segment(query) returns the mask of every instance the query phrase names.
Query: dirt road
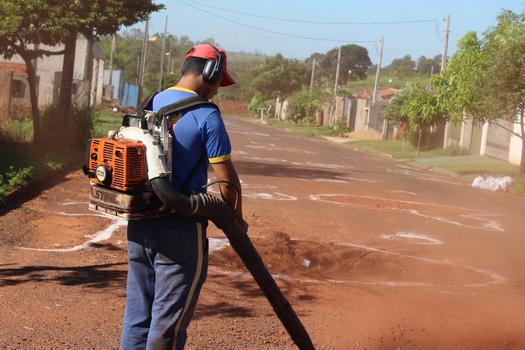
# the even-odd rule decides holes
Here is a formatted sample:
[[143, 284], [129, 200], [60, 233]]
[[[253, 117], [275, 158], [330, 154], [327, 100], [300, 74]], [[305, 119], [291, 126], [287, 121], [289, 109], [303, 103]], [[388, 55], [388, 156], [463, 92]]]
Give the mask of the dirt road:
[[[309, 331], [318, 349], [525, 349], [525, 200], [511, 195], [474, 189], [460, 179], [420, 170], [380, 156], [323, 141], [303, 138], [292, 133], [236, 118], [227, 118], [226, 123], [233, 143], [234, 161], [242, 178], [246, 215], [253, 241]], [[113, 349], [118, 347], [125, 298], [126, 256], [125, 222], [113, 221], [85, 210], [88, 186], [80, 172], [73, 172], [62, 182], [47, 189], [18, 208], [0, 217], [0, 349]], [[212, 227], [209, 231], [211, 253], [209, 273], [189, 333], [188, 349], [294, 349], [293, 345], [253, 280], [242, 268], [221, 232]]]

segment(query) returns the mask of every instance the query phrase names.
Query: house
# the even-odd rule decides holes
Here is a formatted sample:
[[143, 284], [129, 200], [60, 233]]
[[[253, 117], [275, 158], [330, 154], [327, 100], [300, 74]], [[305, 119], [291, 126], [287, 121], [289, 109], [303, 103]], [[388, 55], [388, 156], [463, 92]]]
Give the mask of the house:
[[[73, 103], [80, 107], [97, 105], [102, 102], [103, 90], [104, 55], [98, 44], [79, 35], [76, 44], [76, 48], [72, 89]], [[0, 91], [0, 119], [13, 114], [29, 114], [30, 108], [29, 88], [25, 63], [21, 57], [15, 56], [8, 60], [0, 56], [0, 78], [4, 83]], [[38, 106], [42, 109], [57, 102], [58, 100], [63, 60], [63, 55], [43, 56], [35, 60], [37, 83]], [[52, 47], [43, 45], [42, 48], [51, 51], [59, 51], [63, 49], [63, 44]]]

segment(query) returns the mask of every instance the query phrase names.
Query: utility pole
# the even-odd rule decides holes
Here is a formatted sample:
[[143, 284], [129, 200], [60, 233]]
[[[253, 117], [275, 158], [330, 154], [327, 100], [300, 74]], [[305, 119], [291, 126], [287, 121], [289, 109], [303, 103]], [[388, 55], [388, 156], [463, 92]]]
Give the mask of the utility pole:
[[168, 72], [172, 73], [172, 68], [171, 70], [172, 64], [172, 40], [169, 40], [169, 47], [168, 52], [169, 50], [167, 69]]
[[377, 96], [379, 85], [380, 72], [381, 68], [383, 51], [384, 43], [384, 38], [381, 38], [380, 43], [379, 55], [377, 67], [376, 71], [376, 75], [375, 79], [374, 88], [372, 99], [372, 104], [376, 104]]
[[113, 34], [112, 39], [111, 50], [110, 54], [109, 73], [109, 83], [108, 83], [111, 94], [110, 95], [110, 99], [113, 99], [113, 90], [114, 90], [112, 85], [113, 65], [114, 54], [116, 43], [116, 34]]
[[159, 82], [158, 87], [158, 91], [160, 91], [162, 87], [163, 72], [164, 68], [165, 50], [166, 42], [167, 30], [168, 20], [168, 16], [166, 16], [165, 21], [164, 33], [163, 38], [161, 54], [160, 71]]
[[442, 56], [441, 65], [441, 74], [445, 71], [447, 63], [448, 40], [449, 36], [450, 28], [450, 15], [448, 15], [445, 19], [445, 24], [444, 37], [443, 41], [444, 43]]
[[338, 86], [339, 78], [340, 63], [341, 57], [341, 45], [338, 50], [338, 56], [336, 70], [335, 82], [334, 89], [334, 99], [336, 96]]
[[140, 64], [138, 93], [137, 102], [137, 106], [139, 105], [142, 100], [142, 96], [144, 80], [144, 77], [146, 62], [147, 46], [149, 34], [148, 35], [149, 25], [149, 17], [146, 21], [145, 26], [144, 36], [143, 40], [141, 57]]
[[[374, 89], [372, 95], [372, 102], [368, 107], [366, 125], [366, 129], [368, 130], [370, 119], [371, 110], [374, 105], [375, 105], [377, 97], [377, 92], [379, 87], [380, 69], [381, 71], [382, 58], [384, 42], [384, 38], [381, 38], [380, 43], [379, 53], [378, 57], [378, 61], [376, 69], [376, 75], [374, 85]], [[383, 129], [385, 129], [384, 125], [383, 124]]]
[[314, 57], [312, 61], [312, 69], [310, 82], [309, 97], [311, 97], [312, 93], [313, 86], [314, 80], [315, 66], [316, 62], [316, 58]]
[[[441, 75], [445, 72], [448, 56], [447, 58], [448, 52], [447, 54], [448, 48], [448, 40], [450, 29], [450, 15], [448, 15], [445, 19], [444, 41], [440, 72]], [[447, 148], [447, 142], [449, 133], [450, 123], [446, 121], [443, 139], [443, 148]]]

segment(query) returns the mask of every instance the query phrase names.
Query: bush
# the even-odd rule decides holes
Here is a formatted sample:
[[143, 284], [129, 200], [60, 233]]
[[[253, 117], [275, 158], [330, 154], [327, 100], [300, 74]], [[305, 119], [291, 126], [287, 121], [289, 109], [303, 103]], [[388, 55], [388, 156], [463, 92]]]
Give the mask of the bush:
[[293, 95], [287, 108], [287, 115], [289, 119], [297, 123], [300, 123], [308, 125], [314, 125], [316, 118], [316, 111], [318, 110], [325, 95], [321, 89], [313, 89], [311, 96], [308, 88], [304, 88]]
[[42, 122], [41, 124], [43, 137], [46, 141], [46, 145], [52, 146], [63, 145], [77, 146], [84, 145], [86, 139], [90, 138], [93, 132], [93, 116], [96, 110], [91, 107], [83, 107], [81, 108], [74, 106], [65, 117], [59, 107], [55, 106], [49, 106], [42, 114]]
[[16, 169], [11, 165], [8, 170], [5, 174], [0, 174], [0, 205], [5, 203], [5, 195], [12, 190], [21, 185], [25, 183], [25, 181], [31, 177], [33, 173], [33, 167], [31, 166], [19, 169]]
[[31, 118], [27, 117], [24, 118], [9, 119], [5, 125], [0, 129], [0, 138], [7, 140], [25, 142], [31, 142], [33, 135], [33, 123]]
[[257, 94], [251, 98], [251, 99], [247, 106], [248, 111], [252, 113], [255, 116], [259, 116], [260, 112], [260, 108], [268, 108], [273, 102], [273, 100], [264, 100], [264, 99], [261, 95]]

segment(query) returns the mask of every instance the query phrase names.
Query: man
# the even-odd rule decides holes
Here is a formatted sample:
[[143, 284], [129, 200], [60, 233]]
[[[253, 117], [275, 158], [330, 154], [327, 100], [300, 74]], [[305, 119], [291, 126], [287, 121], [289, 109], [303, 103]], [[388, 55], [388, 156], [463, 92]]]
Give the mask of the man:
[[[176, 215], [169, 217], [128, 222], [128, 276], [126, 309], [123, 324], [121, 350], [146, 349], [183, 349], [186, 339], [186, 329], [192, 316], [202, 285], [206, 279], [208, 246], [206, 236], [207, 221], [189, 216]], [[209, 162], [218, 180], [225, 180], [235, 185], [235, 190], [231, 185], [221, 186], [221, 192], [225, 201], [233, 208], [239, 190], [239, 199], [236, 209], [239, 222], [243, 223], [240, 182], [231, 160], [231, 145], [219, 110], [210, 104], [189, 108], [174, 126], [172, 185], [184, 194], [203, 192], [202, 186], [207, 183], [207, 168]], [[188, 51], [182, 67], [180, 80], [176, 85], [156, 95], [153, 101], [153, 110], [157, 111], [162, 107], [196, 95], [208, 100], [217, 94], [219, 87], [233, 85], [234, 81], [226, 70], [226, 52], [209, 44], [199, 44]], [[184, 183], [188, 185], [181, 188]]]

